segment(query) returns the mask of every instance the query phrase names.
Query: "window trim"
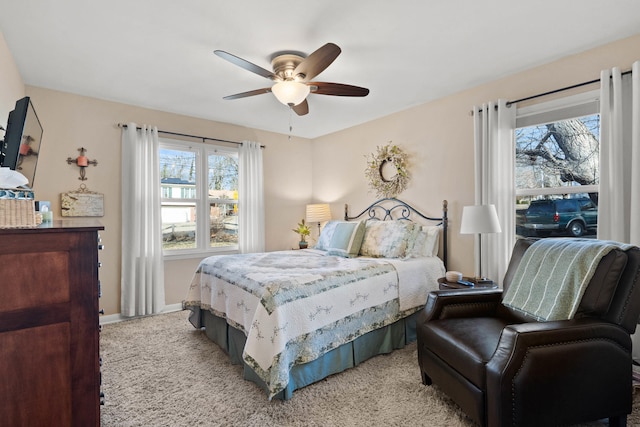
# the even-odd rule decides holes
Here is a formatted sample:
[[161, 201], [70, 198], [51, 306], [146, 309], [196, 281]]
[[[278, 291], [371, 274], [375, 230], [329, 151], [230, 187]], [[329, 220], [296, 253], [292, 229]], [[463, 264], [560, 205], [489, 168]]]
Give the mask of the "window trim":
[[599, 185], [583, 185], [579, 186], [557, 187], [542, 188], [538, 189], [522, 189], [520, 190], [516, 189], [516, 196], [537, 196], [546, 195], [569, 194], [594, 193], [599, 193]]
[[596, 114], [600, 114], [600, 95], [598, 90], [594, 90], [542, 103], [516, 108], [516, 122], [515, 129], [547, 123]]

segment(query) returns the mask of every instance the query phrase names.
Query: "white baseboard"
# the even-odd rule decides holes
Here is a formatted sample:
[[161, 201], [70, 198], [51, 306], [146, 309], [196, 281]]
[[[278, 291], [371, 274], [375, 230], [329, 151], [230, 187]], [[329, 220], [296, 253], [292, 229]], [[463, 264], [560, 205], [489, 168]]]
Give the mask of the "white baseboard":
[[[127, 317], [123, 316], [119, 313], [110, 315], [100, 316], [100, 320], [99, 324], [101, 325], [123, 321], [132, 319], [137, 317]], [[174, 304], [166, 305], [160, 314], [165, 313], [173, 312], [182, 310], [182, 303], [178, 303]], [[140, 317], [146, 317], [144, 316], [137, 316]]]

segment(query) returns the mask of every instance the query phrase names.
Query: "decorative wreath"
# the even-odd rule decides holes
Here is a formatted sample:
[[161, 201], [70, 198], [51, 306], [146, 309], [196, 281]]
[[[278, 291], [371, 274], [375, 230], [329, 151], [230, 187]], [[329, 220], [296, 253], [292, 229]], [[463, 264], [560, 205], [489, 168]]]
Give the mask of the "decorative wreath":
[[[407, 154], [402, 151], [398, 146], [390, 142], [386, 145], [381, 147], [377, 146], [377, 153], [372, 153], [367, 156], [367, 167], [365, 171], [365, 175], [369, 181], [369, 186], [371, 190], [375, 191], [378, 197], [394, 197], [406, 189], [410, 178], [407, 168]], [[392, 177], [385, 178], [383, 174], [383, 170], [388, 164], [394, 165], [396, 174]]]

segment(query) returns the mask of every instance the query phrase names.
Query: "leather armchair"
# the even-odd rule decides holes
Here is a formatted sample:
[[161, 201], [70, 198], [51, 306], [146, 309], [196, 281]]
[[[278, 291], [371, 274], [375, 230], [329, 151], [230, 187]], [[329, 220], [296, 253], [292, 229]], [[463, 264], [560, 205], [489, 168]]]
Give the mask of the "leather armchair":
[[[457, 403], [468, 416], [482, 426], [544, 426], [573, 424], [608, 418], [611, 426], [623, 426], [632, 408], [632, 364], [630, 335], [634, 333], [640, 312], [640, 249], [624, 251], [616, 249], [602, 258], [585, 292], [576, 315], [570, 320], [540, 322], [502, 304], [502, 290], [447, 290], [431, 292], [423, 311], [418, 315], [417, 328], [418, 357], [423, 383], [427, 385], [435, 384]], [[532, 243], [532, 238], [517, 241], [502, 287], [507, 289], [524, 253]]]

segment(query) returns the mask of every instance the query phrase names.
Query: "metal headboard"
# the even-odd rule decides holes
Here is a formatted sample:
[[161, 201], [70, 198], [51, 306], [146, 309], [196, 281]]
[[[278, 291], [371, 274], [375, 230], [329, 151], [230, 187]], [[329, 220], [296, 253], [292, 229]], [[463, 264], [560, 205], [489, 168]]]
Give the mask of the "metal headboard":
[[442, 225], [443, 256], [442, 259], [446, 269], [447, 264], [448, 242], [447, 243], [448, 213], [448, 204], [447, 200], [443, 200], [442, 207], [442, 217], [430, 217], [423, 214], [405, 202], [395, 198], [384, 198], [375, 202], [358, 214], [354, 216], [349, 216], [348, 211], [348, 205], [345, 204], [344, 220], [348, 221], [357, 219], [367, 214], [367, 219], [378, 220], [407, 220], [412, 221], [411, 216], [413, 214], [430, 221], [438, 221], [435, 225]]

